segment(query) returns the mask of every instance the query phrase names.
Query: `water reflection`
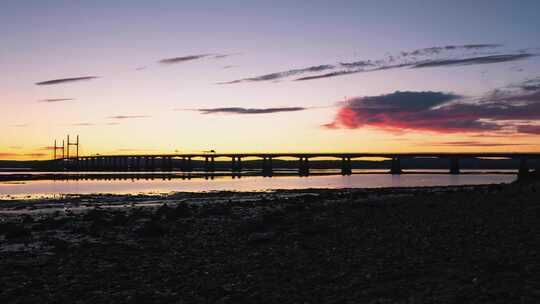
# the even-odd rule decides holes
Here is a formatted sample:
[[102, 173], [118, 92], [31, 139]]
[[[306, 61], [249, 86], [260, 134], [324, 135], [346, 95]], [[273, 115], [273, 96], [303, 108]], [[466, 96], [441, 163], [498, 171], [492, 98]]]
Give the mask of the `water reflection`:
[[316, 175], [308, 177], [290, 176], [277, 176], [272, 178], [257, 176], [210, 176], [203, 178], [157, 178], [147, 177], [139, 179], [135, 178], [123, 179], [113, 177], [105, 179], [80, 179], [42, 180], [18, 182], [0, 183], [0, 198], [5, 198], [9, 196], [37, 196], [61, 194], [116, 193], [166, 193], [176, 191], [218, 191], [222, 190], [239, 191], [260, 191], [280, 189], [335, 188], [365, 188], [388, 187], [408, 187], [481, 184], [506, 183], [514, 181], [516, 176], [512, 174], [464, 174], [456, 175], [427, 173], [423, 174], [412, 174], [394, 175], [373, 173], [346, 176], [336, 175]]

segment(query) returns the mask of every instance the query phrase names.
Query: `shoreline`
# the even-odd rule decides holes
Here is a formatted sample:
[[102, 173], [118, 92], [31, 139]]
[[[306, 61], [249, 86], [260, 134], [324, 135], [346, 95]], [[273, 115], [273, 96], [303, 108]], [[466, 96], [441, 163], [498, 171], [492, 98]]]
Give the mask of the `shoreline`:
[[282, 190], [270, 192], [241, 192], [221, 191], [196, 193], [182, 192], [165, 195], [77, 195], [38, 201], [7, 201], [0, 204], [1, 213], [0, 258], [1, 285], [0, 298], [3, 302], [72, 302], [89, 303], [102, 302], [277, 303], [359, 303], [450, 303], [455, 302], [480, 303], [501, 301], [507, 303], [535, 303], [539, 300], [540, 242], [537, 233], [540, 229], [540, 184], [513, 184], [497, 185], [365, 189], [324, 189]]
[[54, 197], [45, 196], [41, 198], [22, 198], [15, 197], [7, 199], [0, 198], [0, 212], [7, 206], [21, 204], [36, 205], [36, 206], [48, 203], [55, 203], [59, 205], [67, 203], [76, 203], [79, 199], [89, 203], [99, 203], [100, 200], [107, 200], [111, 199], [120, 200], [133, 200], [138, 202], [148, 200], [150, 201], [161, 200], [165, 203], [170, 200], [173, 201], [180, 199], [207, 197], [212, 198], [221, 197], [252, 196], [293, 195], [303, 194], [339, 193], [362, 193], [376, 195], [382, 195], [398, 193], [448, 192], [457, 191], [473, 191], [486, 190], [503, 187], [510, 185], [512, 183], [500, 183], [498, 184], [482, 184], [460, 185], [398, 187], [383, 187], [363, 188], [359, 187], [349, 188], [315, 188], [293, 189], [272, 189], [247, 191], [237, 190], [214, 190], [192, 191], [182, 191], [139, 193], [76, 193], [54, 194]]
[[[406, 192], [441, 192], [471, 189], [475, 190], [506, 186], [517, 182], [517, 178], [514, 182], [510, 182], [475, 184], [448, 185], [408, 186], [397, 187], [393, 186], [367, 187], [353, 187], [331, 188], [318, 187], [300, 188], [296, 189], [292, 188], [272, 188], [256, 190], [197, 190], [147, 191], [139, 192], [135, 191], [123, 192], [98, 192], [76, 193], [26, 194], [10, 194], [0, 195], [0, 215], [3, 208], [7, 204], [27, 203], [32, 204], [41, 204], [61, 200], [60, 205], [66, 199], [72, 201], [89, 199], [96, 202], [100, 199], [108, 199], [113, 197], [119, 199], [131, 200], [150, 199], [167, 200], [171, 198], [186, 197], [204, 195], [212, 196], [227, 195], [274, 194], [316, 192], [316, 193], [329, 192], [329, 193], [346, 191], [355, 192], [362, 192], [374, 194], [380, 194], [393, 193], [397, 191]], [[11, 182], [0, 182], [2, 184], [11, 185]], [[13, 182], [16, 185], [20, 182]]]

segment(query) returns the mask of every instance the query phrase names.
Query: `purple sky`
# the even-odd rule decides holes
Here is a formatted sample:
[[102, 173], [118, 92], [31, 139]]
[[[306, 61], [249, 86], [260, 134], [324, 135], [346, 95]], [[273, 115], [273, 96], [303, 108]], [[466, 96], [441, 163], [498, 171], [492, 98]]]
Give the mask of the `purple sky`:
[[[0, 78], [0, 122], [7, 131], [0, 139], [0, 158], [24, 158], [49, 155], [42, 149], [68, 134], [80, 134], [85, 153], [114, 153], [127, 150], [178, 151], [185, 152], [212, 149], [223, 151], [321, 151], [486, 150], [509, 149], [496, 144], [503, 137], [517, 150], [537, 150], [540, 131], [540, 42], [540, 1], [277, 1], [266, 2], [244, 1], [172, 1], [4, 1], [0, 13], [0, 62], [3, 72]], [[463, 145], [437, 145], [454, 141]]]

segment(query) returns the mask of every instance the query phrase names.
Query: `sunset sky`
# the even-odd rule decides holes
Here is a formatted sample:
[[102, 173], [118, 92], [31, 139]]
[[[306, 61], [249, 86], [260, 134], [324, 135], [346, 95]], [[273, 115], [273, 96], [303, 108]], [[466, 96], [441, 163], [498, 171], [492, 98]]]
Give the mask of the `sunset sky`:
[[102, 154], [198, 152], [211, 149], [221, 152], [263, 152], [488, 151], [540, 151], [540, 1], [420, 1], [84, 1], [5, 0], [0, 8], [0, 93], [0, 159], [46, 159], [52, 156], [50, 147], [55, 139], [60, 142], [67, 134], [80, 135], [82, 154]]

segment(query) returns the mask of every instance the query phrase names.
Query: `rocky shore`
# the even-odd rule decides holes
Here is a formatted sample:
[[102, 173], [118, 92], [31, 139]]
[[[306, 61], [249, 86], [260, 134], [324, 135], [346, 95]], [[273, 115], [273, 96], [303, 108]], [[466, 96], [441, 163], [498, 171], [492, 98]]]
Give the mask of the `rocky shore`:
[[380, 189], [302, 190], [237, 193], [233, 192], [183, 193], [150, 196], [84, 195], [34, 201], [0, 201], [0, 303], [540, 303], [540, 185], [526, 184], [455, 187]]

